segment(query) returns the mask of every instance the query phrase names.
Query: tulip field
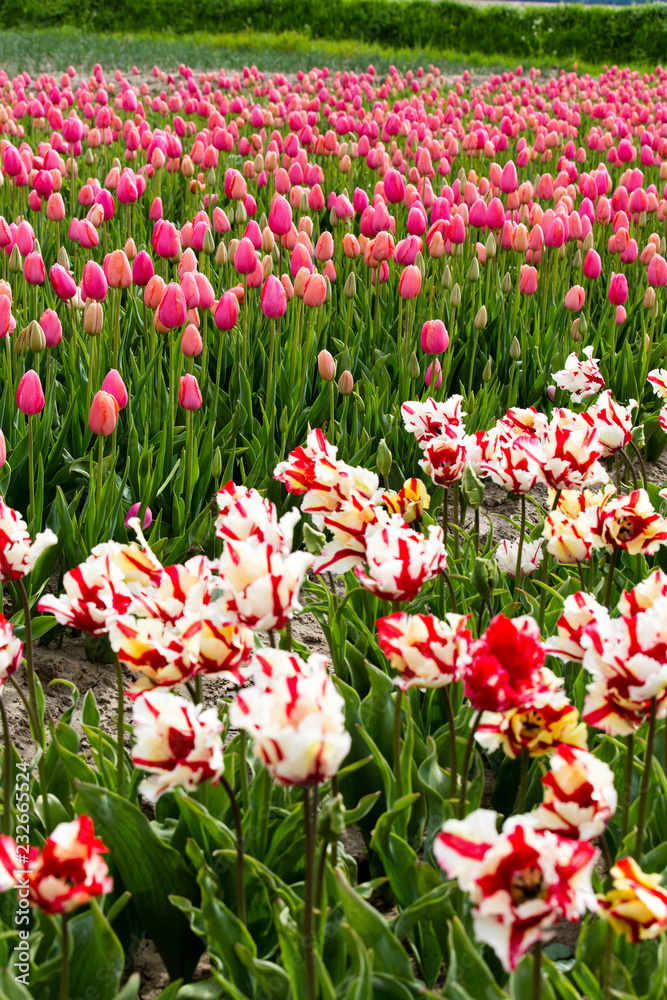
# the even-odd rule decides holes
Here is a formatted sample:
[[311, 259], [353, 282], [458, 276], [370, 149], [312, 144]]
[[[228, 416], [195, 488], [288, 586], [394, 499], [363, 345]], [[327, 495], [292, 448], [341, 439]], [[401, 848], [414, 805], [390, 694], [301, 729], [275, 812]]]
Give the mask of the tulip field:
[[[0, 659], [0, 1000], [663, 1000], [667, 995], [667, 253], [667, 72], [608, 67], [601, 74], [523, 68], [447, 75], [438, 67], [281, 72], [115, 69], [97, 64], [92, 72], [0, 73]], [[110, 707], [93, 680], [78, 691], [66, 666], [73, 648], [114, 693]], [[161, 970], [160, 989], [149, 989], [141, 970], [147, 948]]]

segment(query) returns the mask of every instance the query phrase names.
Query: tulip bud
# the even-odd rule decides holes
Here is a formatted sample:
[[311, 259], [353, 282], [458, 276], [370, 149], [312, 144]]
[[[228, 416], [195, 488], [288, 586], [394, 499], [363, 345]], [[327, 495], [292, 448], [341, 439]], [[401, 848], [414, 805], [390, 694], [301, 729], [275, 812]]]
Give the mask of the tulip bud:
[[384, 479], [388, 476], [392, 465], [392, 454], [386, 443], [385, 439], [381, 438], [378, 448], [376, 460], [378, 472]]
[[320, 376], [327, 381], [331, 381], [335, 376], [335, 362], [332, 356], [328, 350], [322, 350], [318, 355], [318, 368]]
[[506, 295], [511, 291], [512, 287], [512, 280], [510, 272], [506, 272], [502, 278], [501, 287], [501, 292]]
[[127, 404], [129, 398], [126, 386], [118, 370], [112, 368], [107, 374], [102, 385], [103, 390], [113, 396], [118, 404], [119, 409], [124, 408]]
[[103, 308], [101, 304], [91, 299], [85, 307], [84, 316], [84, 330], [87, 335], [98, 335], [102, 332], [103, 324]]
[[491, 559], [476, 558], [471, 575], [471, 581], [480, 597], [484, 600], [488, 600], [492, 595], [496, 585], [497, 579], [497, 567], [495, 561]]
[[43, 329], [37, 320], [32, 320], [27, 327], [27, 342], [30, 349], [36, 353], [46, 349], [46, 338]]
[[473, 282], [478, 282], [480, 275], [480, 271], [478, 259], [476, 257], [471, 260], [467, 275], [468, 281]]
[[197, 380], [194, 375], [187, 374], [180, 377], [180, 381], [178, 395], [178, 403], [184, 410], [193, 411], [199, 409], [202, 405], [202, 395]]
[[482, 305], [475, 316], [474, 325], [477, 330], [484, 329], [488, 321], [487, 310], [485, 305]]
[[582, 266], [582, 254], [580, 249], [578, 249], [574, 255], [572, 260], [572, 264], [574, 269], [580, 269]]
[[58, 253], [57, 262], [61, 267], [68, 271], [70, 270], [70, 263], [68, 255], [66, 249], [62, 245]]
[[521, 346], [516, 336], [514, 336], [511, 342], [509, 352], [512, 359], [516, 361], [521, 358]]
[[482, 374], [482, 378], [485, 383], [489, 382], [492, 377], [492, 365], [490, 357], [485, 366]]
[[17, 388], [16, 397], [17, 406], [21, 412], [28, 416], [34, 415], [42, 411], [45, 401], [40, 380], [38, 375], [34, 370], [30, 369], [22, 377]]
[[11, 273], [19, 273], [22, 268], [21, 256], [17, 245], [15, 243], [9, 258], [8, 267]]
[[354, 386], [353, 376], [349, 370], [344, 370], [341, 375], [338, 381], [338, 388], [340, 393], [346, 396], [352, 393]]
[[202, 252], [208, 255], [214, 254], [215, 249], [215, 244], [212, 232], [210, 228], [206, 227], [203, 238], [202, 247]]
[[458, 308], [461, 303], [461, 289], [457, 281], [453, 286], [451, 290], [450, 297], [450, 305], [454, 308]]
[[279, 423], [279, 428], [280, 432], [284, 435], [287, 431], [289, 427], [289, 416], [288, 411], [286, 405], [282, 411]]
[[356, 277], [354, 272], [350, 272], [344, 284], [343, 293], [346, 298], [351, 299], [355, 297], [356, 291]]
[[581, 340], [582, 334], [580, 327], [581, 327], [581, 321], [584, 317], [577, 317], [573, 322], [570, 328], [570, 336], [573, 341], [577, 342]]
[[645, 227], [647, 223], [647, 214], [644, 210], [643, 212], [639, 213], [638, 220], [638, 226], [641, 228]]
[[314, 555], [319, 555], [324, 547], [326, 540], [326, 536], [312, 528], [309, 523], [304, 522], [303, 531], [303, 539], [306, 551]]
[[236, 221], [238, 225], [242, 225], [246, 223], [248, 218], [246, 209], [242, 201], [238, 201], [236, 209]]
[[212, 456], [211, 471], [212, 478], [216, 481], [220, 479], [223, 470], [222, 465], [222, 456], [220, 448], [217, 446]]
[[414, 380], [418, 378], [420, 374], [420, 368], [418, 359], [415, 352], [413, 351], [409, 360], [408, 367], [408, 374], [409, 378]]
[[590, 230], [582, 242], [582, 251], [584, 255], [590, 250], [594, 248], [595, 242], [593, 233]]
[[656, 299], [655, 289], [652, 287], [648, 287], [645, 293], [644, 298], [644, 307], [648, 310], [653, 309], [655, 305]]
[[485, 243], [486, 258], [490, 260], [495, 258], [497, 251], [497, 244], [495, 236], [493, 232], [490, 232]]
[[480, 508], [483, 501], [484, 491], [484, 483], [469, 465], [466, 465], [461, 482], [461, 488], [470, 506], [477, 510]]
[[226, 266], [228, 258], [228, 253], [225, 244], [221, 241], [218, 245], [215, 254], [215, 261], [218, 266]]
[[22, 355], [26, 354], [29, 348], [28, 345], [28, 326], [16, 333], [13, 339], [13, 350], [16, 355]]

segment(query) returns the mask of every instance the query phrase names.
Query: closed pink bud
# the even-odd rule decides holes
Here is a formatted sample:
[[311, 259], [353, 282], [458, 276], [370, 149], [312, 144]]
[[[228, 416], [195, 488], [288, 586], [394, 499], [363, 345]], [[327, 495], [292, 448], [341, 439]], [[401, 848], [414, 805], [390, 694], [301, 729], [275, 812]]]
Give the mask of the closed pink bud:
[[591, 280], [595, 280], [600, 276], [602, 268], [601, 260], [599, 254], [592, 248], [587, 251], [583, 264], [583, 273], [585, 277]]
[[566, 309], [573, 312], [577, 312], [581, 310], [585, 303], [585, 290], [580, 285], [575, 285], [566, 292], [564, 299], [564, 304]]
[[187, 309], [196, 308], [199, 304], [199, 293], [194, 272], [185, 272], [182, 277], [180, 283], [181, 288], [185, 297]]
[[273, 275], [269, 275], [263, 285], [261, 295], [261, 309], [264, 315], [271, 319], [277, 319], [285, 314], [287, 306], [287, 302], [285, 290], [279, 278]]
[[268, 223], [271, 232], [276, 236], [282, 236], [287, 234], [290, 230], [292, 222], [292, 210], [290, 205], [286, 198], [281, 195], [277, 195], [274, 199], [269, 210]]
[[616, 309], [615, 316], [615, 325], [619, 326], [626, 322], [627, 316], [626, 308], [622, 305], [618, 305]]
[[215, 301], [215, 296], [213, 288], [208, 278], [204, 274], [197, 272], [195, 278], [199, 295], [199, 303], [198, 308], [203, 309], [211, 309]]
[[133, 262], [132, 269], [132, 279], [134, 284], [140, 287], [145, 287], [154, 274], [154, 266], [151, 257], [145, 250], [141, 250], [136, 256]]
[[280, 278], [281, 283], [285, 291], [287, 301], [291, 301], [294, 297], [295, 294], [293, 285], [291, 280], [288, 274], [283, 273]]
[[34, 285], [38, 285], [43, 283], [46, 275], [44, 262], [39, 252], [31, 252], [26, 257], [24, 263], [24, 277], [27, 283]]
[[149, 219], [154, 222], [159, 221], [163, 219], [163, 208], [162, 199], [159, 197], [155, 197], [152, 202], [149, 211]]
[[7, 454], [5, 437], [0, 429], [0, 469], [5, 465], [6, 461]]
[[324, 277], [318, 273], [314, 273], [309, 275], [305, 283], [303, 298], [304, 305], [313, 308], [322, 306], [326, 300], [327, 288], [326, 281]]
[[214, 312], [214, 322], [217, 328], [222, 331], [229, 331], [235, 327], [238, 319], [238, 300], [232, 291], [226, 291], [222, 295]]
[[622, 273], [611, 272], [608, 289], [608, 299], [613, 305], [622, 306], [627, 301], [628, 293], [628, 286], [626, 276]]
[[545, 245], [550, 248], [558, 248], [564, 245], [566, 238], [566, 230], [562, 218], [556, 216], [548, 228], [544, 236]]
[[647, 275], [650, 286], [661, 287], [667, 285], [667, 262], [663, 257], [656, 253], [651, 259], [648, 266]]
[[24, 257], [33, 252], [35, 247], [35, 240], [34, 231], [28, 220], [23, 220], [18, 226], [16, 232], [16, 237], [15, 242], [22, 257]]
[[124, 251], [120, 249], [116, 249], [109, 254], [105, 259], [105, 265], [104, 269], [109, 287], [114, 288], [128, 288], [132, 282], [132, 271], [131, 266]]
[[427, 387], [431, 387], [435, 372], [435, 379], [434, 388], [439, 388], [442, 384], [442, 372], [441, 365], [438, 359], [435, 359], [428, 367], [425, 376], [424, 382]]
[[65, 206], [61, 194], [56, 192], [50, 195], [47, 202], [46, 212], [48, 220], [55, 222], [60, 222], [64, 220], [65, 216]]
[[84, 265], [81, 284], [82, 298], [89, 298], [100, 302], [104, 301], [108, 293], [108, 283], [102, 267], [95, 260], [88, 260]]
[[93, 398], [89, 415], [89, 428], [95, 434], [107, 436], [112, 434], [116, 426], [119, 408], [116, 399], [108, 392], [100, 389]]
[[421, 346], [424, 353], [434, 355], [442, 353], [447, 349], [449, 342], [449, 337], [444, 323], [437, 318], [436, 320], [429, 320], [424, 323], [421, 333]]
[[397, 170], [391, 169], [385, 174], [384, 181], [384, 191], [387, 201], [392, 204], [397, 204], [403, 201], [405, 194], [405, 179]]
[[520, 292], [525, 295], [533, 295], [537, 292], [538, 274], [536, 268], [528, 265], [522, 265], [520, 275], [519, 284]]
[[352, 393], [354, 386], [354, 380], [352, 374], [349, 370], [344, 370], [338, 381], [338, 389], [342, 395], [349, 395]]
[[56, 312], [51, 309], [46, 309], [41, 316], [39, 322], [44, 334], [47, 348], [56, 347], [62, 340], [62, 326], [59, 318]]
[[102, 385], [102, 389], [109, 394], [114, 397], [118, 405], [119, 409], [123, 409], [127, 404], [128, 400], [128, 393], [124, 382], [119, 372], [115, 369], [111, 369], [106, 376]]
[[[127, 514], [124, 522], [126, 527], [129, 527], [130, 520], [138, 517], [141, 509], [141, 503], [137, 502], [130, 507]], [[146, 507], [142, 526], [142, 530], [146, 531], [152, 523], [153, 519], [152, 513], [149, 507]]]
[[24, 374], [19, 383], [16, 394], [16, 399], [19, 410], [27, 416], [31, 416], [41, 412], [44, 406], [45, 400], [40, 380], [38, 375], [32, 368]]
[[328, 350], [323, 350], [319, 352], [317, 361], [319, 373], [322, 378], [327, 381], [332, 381], [335, 376], [335, 362], [332, 356]]
[[332, 235], [329, 231], [323, 231], [318, 239], [314, 251], [314, 258], [320, 261], [330, 261], [334, 254], [334, 243]]
[[178, 401], [180, 406], [184, 409], [191, 411], [199, 409], [202, 405], [202, 396], [200, 388], [196, 379], [193, 375], [187, 374], [185, 376], [181, 376], [178, 394]]
[[327, 277], [332, 285], [336, 282], [337, 274], [335, 266], [333, 260], [328, 260], [325, 265], [323, 269], [323, 273], [325, 277]]
[[77, 232], [77, 239], [83, 249], [91, 249], [97, 247], [99, 243], [99, 235], [97, 230], [93, 224], [89, 219], [83, 219], [79, 221]]
[[65, 268], [58, 264], [54, 264], [50, 269], [49, 274], [49, 278], [52, 286], [57, 296], [63, 301], [68, 301], [76, 295], [77, 291], [77, 286], [72, 276]]
[[164, 281], [160, 275], [155, 274], [151, 277], [146, 285], [144, 292], [144, 303], [148, 309], [155, 311], [157, 309], [163, 297], [166, 286]]
[[180, 285], [172, 282], [166, 285], [163, 296], [157, 309], [157, 321], [168, 330], [176, 329], [186, 323], [187, 313], [187, 307], [185, 297]]
[[240, 241], [235, 251], [233, 263], [237, 273], [244, 275], [252, 273], [255, 269], [257, 261], [257, 255], [252, 241], [247, 237], [243, 237]]
[[174, 224], [167, 220], [162, 220], [157, 223], [153, 232], [152, 242], [153, 248], [157, 255], [165, 259], [171, 259], [177, 256], [181, 247], [180, 235]]
[[218, 206], [216, 206], [213, 211], [213, 224], [216, 234], [221, 235], [230, 231], [231, 227], [229, 220], [223, 209]]
[[0, 295], [0, 339], [4, 339], [9, 333], [11, 325], [13, 319], [11, 311], [11, 298], [4, 295]]
[[399, 280], [399, 294], [401, 298], [411, 300], [418, 296], [421, 289], [421, 273], [419, 269], [416, 265], [408, 265], [403, 271]]
[[505, 165], [502, 171], [499, 187], [503, 193], [508, 194], [517, 191], [518, 187], [518, 179], [515, 163], [510, 159]]
[[187, 357], [196, 357], [201, 354], [203, 347], [203, 343], [202, 338], [197, 328], [194, 324], [191, 323], [186, 326], [181, 339], [181, 351]]

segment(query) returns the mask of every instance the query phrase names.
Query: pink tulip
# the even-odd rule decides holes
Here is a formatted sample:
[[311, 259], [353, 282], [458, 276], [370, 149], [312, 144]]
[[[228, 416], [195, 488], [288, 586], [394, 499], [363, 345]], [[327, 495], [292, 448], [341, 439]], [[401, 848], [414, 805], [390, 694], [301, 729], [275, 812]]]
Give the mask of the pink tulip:
[[56, 347], [62, 340], [62, 326], [59, 318], [55, 310], [47, 309], [42, 314], [39, 321], [45, 336], [46, 344], [47, 348]]
[[115, 369], [110, 369], [103, 382], [102, 389], [109, 394], [114, 397], [118, 405], [119, 409], [123, 409], [127, 405], [128, 399], [128, 393], [124, 382], [119, 372]]
[[109, 393], [100, 389], [93, 398], [89, 415], [89, 428], [95, 434], [107, 436], [112, 434], [116, 426], [119, 407], [115, 398]]
[[592, 247], [586, 254], [583, 264], [583, 273], [585, 277], [592, 280], [596, 280], [600, 276], [602, 268], [600, 256]]
[[16, 394], [16, 399], [19, 410], [27, 416], [31, 416], [41, 412], [44, 407], [45, 399], [38, 374], [32, 368], [24, 374], [19, 383]]
[[420, 294], [422, 280], [421, 276], [421, 272], [416, 265], [408, 265], [403, 271], [399, 280], [399, 294], [401, 298], [410, 300], [415, 298]]
[[[132, 505], [129, 509], [124, 522], [126, 527], [129, 527], [129, 523], [131, 519], [138, 517], [141, 509], [141, 503], [137, 502]], [[146, 507], [142, 527], [145, 532], [149, 528], [153, 520], [153, 516], [149, 507]]]
[[515, 192], [518, 188], [518, 180], [516, 167], [513, 161], [509, 160], [503, 168], [499, 185], [500, 189], [503, 193], [508, 194]]
[[433, 375], [435, 370], [435, 379], [434, 388], [439, 388], [442, 384], [442, 371], [440, 361], [436, 358], [428, 367], [425, 376], [424, 382], [427, 387], [431, 387], [433, 380]]
[[108, 284], [110, 288], [128, 288], [132, 282], [132, 270], [124, 250], [116, 249], [107, 255], [104, 262], [104, 271]]
[[234, 267], [238, 274], [247, 275], [254, 271], [257, 263], [257, 257], [255, 249], [251, 241], [248, 237], [243, 237], [240, 241], [234, 254]]
[[264, 283], [261, 294], [261, 309], [264, 315], [271, 319], [277, 319], [285, 314], [287, 306], [287, 302], [285, 290], [279, 278], [273, 275], [269, 275]]
[[608, 299], [613, 305], [622, 306], [627, 301], [628, 293], [628, 286], [626, 276], [622, 273], [611, 272], [608, 289]]
[[391, 169], [385, 174], [384, 181], [384, 188], [385, 196], [390, 204], [397, 204], [403, 201], [405, 194], [405, 181], [401, 174], [396, 170]]
[[215, 296], [213, 288], [208, 278], [204, 274], [197, 272], [195, 278], [199, 295], [199, 309], [211, 309], [215, 301]]
[[202, 396], [200, 388], [196, 379], [193, 375], [187, 374], [185, 376], [181, 376], [178, 394], [178, 402], [181, 407], [189, 411], [193, 411], [199, 409], [202, 405]]
[[577, 312], [581, 310], [585, 303], [585, 291], [580, 285], [575, 285], [566, 292], [564, 299], [565, 308], [573, 312]]
[[89, 298], [100, 302], [104, 301], [108, 293], [108, 283], [102, 267], [95, 260], [88, 260], [84, 265], [81, 286], [83, 299]]
[[238, 300], [232, 291], [226, 291], [222, 295], [214, 312], [214, 322], [216, 327], [222, 331], [229, 331], [235, 327], [238, 319]]
[[145, 287], [154, 274], [154, 268], [152, 260], [150, 256], [145, 250], [141, 250], [135, 258], [132, 267], [132, 279], [134, 284], [140, 287]]
[[0, 468], [4, 467], [6, 460], [7, 454], [6, 443], [4, 435], [0, 429]]
[[436, 320], [427, 320], [424, 324], [421, 331], [421, 346], [424, 353], [434, 355], [440, 354], [447, 350], [449, 343], [449, 337], [444, 323], [437, 318]]
[[288, 201], [281, 195], [276, 195], [272, 202], [269, 212], [268, 219], [268, 227], [275, 236], [284, 236], [289, 232], [292, 224], [292, 210]]
[[535, 267], [527, 265], [522, 265], [520, 275], [519, 284], [520, 292], [525, 295], [532, 295], [536, 293], [538, 280], [538, 273]]
[[316, 308], [322, 306], [326, 300], [327, 288], [325, 278], [317, 272], [309, 275], [306, 281], [303, 296], [303, 301], [305, 305], [311, 308]]
[[171, 259], [177, 256], [181, 245], [179, 232], [174, 225], [174, 224], [167, 220], [157, 222], [153, 232], [152, 243], [155, 253], [159, 256], [165, 259]]
[[47, 203], [46, 212], [48, 220], [55, 222], [62, 222], [65, 217], [65, 206], [61, 193], [52, 193], [49, 197]]
[[76, 295], [77, 291], [77, 286], [72, 276], [65, 268], [58, 264], [54, 264], [50, 269], [49, 274], [49, 278], [52, 286], [57, 296], [63, 301], [68, 301]]
[[328, 350], [323, 350], [319, 352], [317, 360], [319, 373], [323, 380], [328, 381], [332, 381], [335, 376], [335, 362], [332, 356]]
[[27, 283], [33, 285], [39, 285], [43, 283], [46, 275], [44, 262], [39, 252], [31, 252], [25, 257], [24, 266], [24, 277]]
[[663, 257], [656, 253], [651, 259], [648, 266], [647, 273], [648, 281], [651, 286], [660, 287], [667, 285], [667, 262]]
[[186, 300], [180, 285], [173, 282], [166, 285], [165, 290], [157, 310], [157, 321], [168, 330], [172, 330], [181, 326], [186, 322], [187, 314]]
[[197, 357], [202, 353], [203, 347], [203, 341], [198, 329], [194, 324], [191, 323], [186, 326], [181, 339], [181, 351], [187, 357]]

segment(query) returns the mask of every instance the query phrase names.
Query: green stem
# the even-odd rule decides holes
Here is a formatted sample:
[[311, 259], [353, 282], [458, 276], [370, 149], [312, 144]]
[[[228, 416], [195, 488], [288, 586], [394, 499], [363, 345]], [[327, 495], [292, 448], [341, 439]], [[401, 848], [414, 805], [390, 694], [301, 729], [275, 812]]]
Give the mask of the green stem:
[[6, 710], [3, 698], [0, 694], [0, 715], [2, 723], [4, 752], [3, 761], [3, 806], [2, 829], [3, 834], [7, 836], [11, 835], [12, 827], [11, 788], [12, 766], [12, 747]]
[[618, 549], [614, 548], [610, 557], [607, 575], [605, 598], [605, 605], [609, 610], [611, 603], [614, 571], [618, 555]]
[[69, 1000], [69, 980], [70, 968], [69, 945], [68, 918], [68, 913], [62, 913], [62, 961], [60, 979], [59, 996], [59, 1000]]
[[468, 778], [468, 774], [473, 750], [475, 734], [482, 718], [482, 711], [478, 711], [475, 716], [469, 731], [464, 756], [461, 775], [461, 790], [459, 802], [459, 819], [463, 819], [465, 815], [466, 797]]
[[95, 520], [99, 519], [99, 514], [101, 503], [101, 498], [103, 479], [103, 463], [104, 441], [104, 436], [101, 432], [98, 436], [98, 454], [97, 471], [96, 494], [96, 505]]
[[520, 759], [521, 768], [520, 775], [520, 782], [517, 800], [517, 811], [520, 815], [525, 812], [527, 785], [527, 778], [530, 761], [529, 751], [524, 747], [521, 752]]
[[533, 965], [532, 988], [531, 1000], [540, 1000], [542, 989], [542, 946], [539, 940], [533, 947]]
[[450, 798], [454, 798], [456, 792], [458, 775], [457, 740], [455, 721], [449, 685], [446, 685], [443, 689], [443, 694], [445, 706], [445, 710], [449, 728], [450, 762]]
[[185, 501], [189, 504], [192, 493], [192, 472], [194, 459], [193, 456], [193, 420], [194, 414], [189, 409], [186, 413], [186, 458], [185, 481]]
[[640, 864], [642, 852], [645, 828], [645, 823], [648, 792], [652, 767], [653, 749], [656, 725], [656, 712], [657, 704], [656, 697], [652, 697], [651, 703], [646, 751], [640, 788], [635, 846], [635, 859]]
[[631, 791], [634, 763], [634, 734], [630, 733], [627, 739], [627, 743], [622, 796], [621, 837], [621, 843], [627, 835], [629, 827], [629, 812], [631, 796]]
[[29, 478], [29, 510], [28, 519], [30, 528], [32, 529], [35, 521], [35, 495], [34, 472], [34, 453], [33, 430], [33, 416], [28, 416], [28, 448], [29, 468], [28, 472]]
[[125, 753], [124, 748], [124, 693], [122, 668], [117, 654], [115, 660], [117, 691], [117, 790], [119, 795], [122, 795], [124, 782], [124, 757]]
[[394, 714], [393, 737], [393, 753], [396, 784], [396, 797], [398, 801], [402, 796], [402, 781], [400, 753], [401, 718], [403, 692], [399, 687], [396, 692]]
[[[311, 813], [311, 801], [310, 788], [306, 785], [303, 790], [303, 811], [305, 838], [304, 910], [303, 935], [304, 958], [306, 989], [306, 1000], [316, 1000], [316, 980], [313, 941], [315, 864], [315, 830], [314, 817]], [[316, 810], [316, 789], [314, 801]]]
[[240, 732], [239, 755], [239, 762], [241, 798], [244, 811], [249, 810], [249, 802], [248, 779], [246, 757], [246, 749], [247, 735], [244, 729]]
[[50, 813], [44, 764], [45, 734], [39, 711], [33, 661], [32, 632], [30, 609], [28, 597], [22, 578], [18, 578], [17, 583], [24, 614], [25, 634], [24, 650], [29, 693], [30, 713], [33, 723], [34, 737], [38, 742], [42, 751], [38, 763], [38, 771], [46, 828], [50, 831]]
[[517, 581], [521, 582], [521, 562], [525, 537], [526, 521], [526, 507], [525, 494], [521, 492], [521, 518], [519, 539], [518, 544], [517, 557], [513, 582], [512, 595], [515, 595], [517, 587]]
[[244, 870], [244, 844], [241, 813], [238, 801], [234, 792], [226, 777], [222, 774], [220, 781], [229, 798], [234, 820], [236, 839], [236, 881], [238, 917], [247, 927], [247, 917]]

